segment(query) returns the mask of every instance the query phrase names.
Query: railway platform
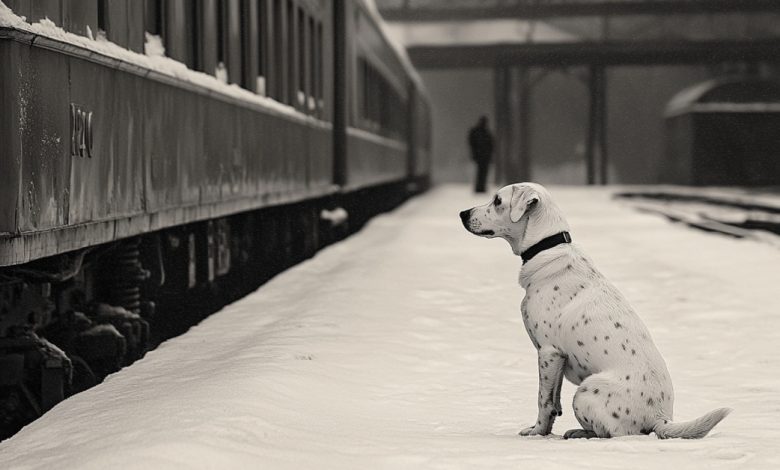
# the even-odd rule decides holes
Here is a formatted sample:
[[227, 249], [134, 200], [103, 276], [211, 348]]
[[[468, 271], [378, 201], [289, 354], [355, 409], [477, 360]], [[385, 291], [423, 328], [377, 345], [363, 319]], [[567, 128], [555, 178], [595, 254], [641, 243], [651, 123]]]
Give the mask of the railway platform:
[[569, 220], [573, 237], [631, 302], [649, 328], [670, 369], [675, 386], [675, 420], [688, 420], [723, 405], [736, 410], [704, 440], [659, 440], [653, 435], [600, 440], [561, 440], [564, 431], [577, 426], [571, 409], [572, 385], [566, 382], [562, 394], [564, 412], [548, 438], [521, 438], [516, 433], [536, 419], [536, 353], [525, 332], [519, 310], [523, 292], [516, 281], [521, 264], [504, 241], [479, 239], [463, 230], [457, 212], [489, 199], [472, 195], [464, 185], [439, 187], [370, 222], [361, 232], [281, 274], [250, 295], [216, 313], [180, 337], [174, 338], [97, 386], [68, 399], [0, 445], [0, 469], [201, 468], [328, 469], [407, 468], [677, 468], [775, 468], [780, 466], [780, 353], [775, 338], [780, 325], [777, 285], [780, 280], [780, 249], [762, 240], [702, 231], [636, 209], [629, 198], [614, 199], [618, 187], [550, 187]]

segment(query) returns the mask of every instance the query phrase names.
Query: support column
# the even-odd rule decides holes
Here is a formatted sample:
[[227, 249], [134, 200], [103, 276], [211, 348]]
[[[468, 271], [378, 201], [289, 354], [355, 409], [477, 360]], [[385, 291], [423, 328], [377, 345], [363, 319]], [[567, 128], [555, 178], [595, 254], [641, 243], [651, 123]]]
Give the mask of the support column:
[[518, 157], [519, 163], [516, 181], [532, 181], [531, 158], [531, 90], [532, 86], [531, 79], [531, 74], [528, 67], [522, 67], [518, 73], [518, 80], [517, 85], [519, 90], [518, 105], [518, 117], [517, 121], [518, 129]]
[[344, 1], [333, 1], [333, 46], [334, 50], [333, 111], [333, 181], [335, 185], [343, 186], [347, 184], [347, 138], [346, 134], [347, 118], [347, 101], [346, 78], [345, 72], [346, 68], [346, 15]]
[[607, 180], [606, 124], [606, 100], [605, 71], [602, 65], [590, 65], [589, 88], [590, 94], [588, 139], [586, 153], [587, 177], [587, 184], [591, 185], [599, 183], [606, 184]]
[[607, 77], [605, 68], [601, 66], [600, 71], [599, 88], [600, 102], [599, 111], [600, 121], [599, 126], [600, 130], [599, 137], [601, 179], [600, 181], [602, 185], [608, 184], [608, 164], [607, 119]]
[[498, 65], [494, 70], [494, 111], [495, 115], [494, 132], [495, 141], [494, 150], [495, 174], [495, 183], [501, 185], [507, 182], [511, 176], [511, 156], [510, 152], [511, 144], [511, 94], [511, 71], [508, 66]]

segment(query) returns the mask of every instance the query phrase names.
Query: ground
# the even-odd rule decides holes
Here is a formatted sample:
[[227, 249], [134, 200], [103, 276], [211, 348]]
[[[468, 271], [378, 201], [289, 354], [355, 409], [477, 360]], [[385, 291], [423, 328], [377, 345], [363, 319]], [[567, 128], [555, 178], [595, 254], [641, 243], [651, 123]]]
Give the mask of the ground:
[[600, 440], [561, 440], [561, 433], [576, 426], [571, 407], [572, 384], [563, 385], [563, 412], [549, 437], [519, 437], [517, 433], [536, 419], [536, 354], [522, 326], [519, 307], [523, 292], [517, 281], [520, 261], [503, 241], [481, 239], [468, 234], [459, 223], [458, 211], [486, 201], [489, 196], [476, 198], [463, 186], [444, 186], [410, 202], [394, 212], [374, 219], [363, 231], [285, 273], [99, 385], [64, 402], [0, 446], [0, 468], [106, 469], [111, 468], [415, 469], [572, 468], [780, 468], [780, 372], [778, 291], [780, 251], [768, 244], [700, 232], [633, 209], [610, 198], [611, 189], [552, 187], [552, 192], [568, 216], [574, 238], [627, 297], [645, 321], [668, 364], [676, 388], [675, 420], [691, 419], [724, 405], [736, 409], [703, 440], [659, 440], [653, 435]]

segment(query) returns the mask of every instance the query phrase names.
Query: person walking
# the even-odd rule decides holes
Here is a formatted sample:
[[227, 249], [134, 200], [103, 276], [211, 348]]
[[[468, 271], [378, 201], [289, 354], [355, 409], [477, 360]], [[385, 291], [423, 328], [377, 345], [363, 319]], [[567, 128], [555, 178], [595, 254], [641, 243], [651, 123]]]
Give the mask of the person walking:
[[475, 188], [475, 193], [484, 193], [486, 190], [486, 184], [488, 171], [493, 151], [493, 138], [487, 126], [488, 122], [487, 117], [483, 115], [479, 119], [478, 123], [470, 129], [468, 139], [472, 156], [472, 160], [476, 163], [477, 169]]

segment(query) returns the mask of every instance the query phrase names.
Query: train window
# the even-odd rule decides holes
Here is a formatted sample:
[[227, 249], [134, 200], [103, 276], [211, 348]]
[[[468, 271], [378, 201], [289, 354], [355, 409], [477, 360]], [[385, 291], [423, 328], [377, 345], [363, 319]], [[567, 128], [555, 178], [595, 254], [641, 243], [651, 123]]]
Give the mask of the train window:
[[225, 50], [225, 63], [227, 70], [227, 76], [229, 83], [241, 85], [247, 88], [243, 72], [244, 66], [242, 52], [242, 41], [241, 0], [224, 0], [225, 10], [225, 38], [224, 42]]
[[216, 75], [218, 79], [226, 83], [242, 84], [241, 30], [240, 5], [237, 0], [218, 0], [217, 11], [217, 70]]
[[266, 19], [267, 11], [266, 0], [259, 0], [257, 11], [257, 25], [258, 29], [257, 40], [257, 63], [256, 92], [262, 95], [266, 95], [267, 91], [266, 89], [267, 57], [266, 49], [267, 45], [266, 35], [267, 26]]
[[108, 23], [107, 18], [107, 9], [106, 0], [99, 0], [97, 6], [98, 25], [98, 29], [105, 32], [108, 31], [107, 24]]
[[288, 94], [286, 98], [286, 102], [291, 105], [295, 106], [298, 87], [297, 84], [297, 72], [296, 74], [297, 63], [295, 55], [297, 51], [297, 40], [295, 15], [296, 9], [293, 0], [287, 0], [286, 15], [287, 13], [287, 32], [288, 44], [286, 50], [288, 54], [287, 59], [287, 72], [286, 77], [288, 81]]
[[187, 1], [182, 2], [182, 21], [184, 25], [184, 38], [183, 49], [186, 56], [186, 63], [190, 69], [196, 69], [199, 65], [199, 55], [198, 57], [199, 48], [197, 44], [199, 35], [197, 16], [198, 3]]
[[358, 103], [358, 125], [364, 129], [390, 137], [400, 138], [406, 135], [406, 126], [403, 114], [405, 107], [405, 102], [402, 96], [388, 80], [384, 77], [380, 71], [367, 60], [361, 57], [358, 61], [359, 86]]
[[188, 21], [193, 31], [193, 36], [191, 42], [192, 64], [191, 68], [195, 70], [204, 70], [203, 65], [203, 53], [202, 34], [203, 30], [202, 23], [202, 5], [195, 3], [194, 5], [190, 5], [188, 12]]
[[162, 37], [164, 36], [164, 5], [162, 0], [145, 0], [145, 28], [148, 33]]
[[[166, 47], [167, 25], [166, 19], [167, 11], [164, 0], [145, 0], [143, 4], [144, 6], [144, 17], [143, 21], [145, 34], [143, 40], [143, 47], [146, 54], [155, 55], [164, 54], [164, 48]], [[77, 2], [70, 2], [72, 4]]]
[[[97, 21], [98, 29], [106, 38], [114, 43], [124, 47], [129, 47], [128, 32], [128, 26], [130, 22], [128, 18], [128, 6], [126, 2], [120, 2], [105, 0], [98, 0], [97, 5]], [[58, 2], [35, 2], [34, 7], [46, 6], [54, 14], [54, 9], [51, 5]]]
[[324, 108], [324, 86], [323, 53], [323, 26], [321, 22], [318, 22], [316, 30], [317, 42], [316, 66], [317, 74], [317, 80], [315, 90], [318, 111], [321, 117], [323, 116]]
[[163, 12], [164, 19], [163, 28], [166, 33], [164, 36], [164, 42], [166, 51], [166, 55], [185, 64], [190, 68], [195, 68], [196, 62], [195, 30], [196, 24], [194, 16], [194, 3], [184, 0], [168, 0], [165, 4], [165, 8]]
[[286, 66], [285, 55], [285, 49], [287, 44], [287, 40], [285, 32], [285, 0], [274, 0], [274, 26], [273, 30], [274, 36], [274, 58], [273, 67], [276, 71], [275, 74], [274, 97], [281, 102], [286, 102], [287, 84], [284, 78]]
[[203, 0], [196, 3], [194, 10], [197, 34], [195, 44], [196, 50], [195, 69], [208, 74], [215, 74], [217, 69], [219, 52], [221, 48], [219, 41], [218, 27], [219, 5], [217, 0]]
[[306, 55], [307, 42], [306, 37], [306, 15], [302, 8], [298, 8], [297, 11], [296, 39], [297, 45], [297, 86], [296, 103], [299, 108], [305, 110], [307, 109], [307, 94], [308, 90], [306, 84], [306, 70], [307, 66]]
[[240, 38], [242, 54], [242, 86], [247, 89], [253, 91], [258, 91], [258, 49], [259, 45], [258, 36], [258, 4], [257, 0], [242, 0], [241, 7], [241, 16], [240, 20], [241, 32]]
[[308, 77], [308, 85], [307, 110], [309, 113], [316, 114], [317, 108], [317, 98], [316, 94], [317, 84], [317, 57], [318, 53], [317, 42], [317, 32], [316, 23], [313, 17], [309, 17], [308, 26], [309, 52], [308, 68], [309, 72]]
[[227, 82], [227, 69], [226, 65], [227, 57], [227, 41], [226, 0], [219, 0], [217, 3], [217, 17], [216, 21], [217, 31], [216, 37], [217, 41], [217, 54], [216, 75], [218, 79], [224, 82]]

